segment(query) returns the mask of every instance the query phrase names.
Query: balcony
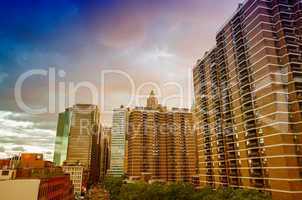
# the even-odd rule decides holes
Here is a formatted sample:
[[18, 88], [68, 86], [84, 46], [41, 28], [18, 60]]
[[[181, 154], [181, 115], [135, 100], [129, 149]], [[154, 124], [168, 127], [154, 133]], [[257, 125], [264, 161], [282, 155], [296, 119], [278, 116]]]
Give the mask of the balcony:
[[226, 168], [226, 166], [225, 162], [220, 162], [219, 165], [220, 168]]
[[[208, 182], [212, 182], [214, 180], [212, 176], [208, 176], [207, 179]], [[208, 183], [206, 184], [212, 185], [214, 183]]]
[[[217, 140], [222, 140], [223, 139], [223, 135], [221, 134], [219, 134], [216, 136]], [[221, 128], [220, 128], [216, 130], [216, 132], [220, 132], [221, 131]], [[220, 131], [218, 131], [219, 129]]]
[[249, 85], [250, 82], [249, 81], [248, 77], [245, 78], [240, 81], [241, 85], [241, 87], [243, 87]]
[[229, 152], [230, 151], [234, 151], [235, 149], [235, 145], [233, 144], [229, 144], [228, 147]]
[[248, 85], [241, 87], [245, 89], [242, 89], [240, 93], [242, 97], [252, 97], [252, 95], [250, 91], [251, 91], [250, 88], [250, 86]]
[[225, 155], [218, 155], [218, 159], [221, 160], [225, 160]]
[[238, 176], [237, 170], [232, 170], [234, 169], [230, 170], [230, 176]]
[[250, 157], [259, 157], [260, 156], [260, 152], [259, 154], [258, 149], [254, 149], [252, 150], [248, 153], [249, 158]]
[[[241, 62], [243, 63], [239, 63], [239, 68], [240, 70], [248, 68], [247, 67], [247, 63], [245, 62]], [[242, 48], [244, 48], [243, 46]]]
[[210, 177], [213, 173], [212, 170], [207, 170], [206, 175], [210, 175]]
[[[238, 55], [240, 55], [237, 60], [238, 60], [238, 63], [240, 63], [244, 61], [246, 61], [246, 57], [245, 54], [243, 54], [237, 51]], [[240, 73], [240, 75], [241, 75], [241, 74]], [[247, 75], [248, 75], [248, 74], [247, 73]]]
[[207, 149], [211, 148], [211, 145], [208, 143], [204, 145], [204, 148]]
[[253, 110], [253, 107], [251, 103], [250, 103], [243, 105], [243, 110], [244, 112], [248, 111]]
[[212, 165], [209, 161], [206, 165], [206, 168], [212, 168]]
[[261, 167], [261, 163], [260, 160], [253, 160], [251, 164], [252, 167]]
[[234, 142], [234, 137], [231, 135], [230, 135], [226, 137], [226, 141], [229, 142], [227, 143]]
[[231, 178], [231, 185], [239, 185], [239, 179], [237, 178]]
[[265, 186], [264, 181], [263, 179], [257, 179], [256, 181], [255, 179], [254, 186], [258, 188], [263, 188]]
[[248, 129], [252, 129], [256, 127], [255, 122], [256, 121], [250, 121], [246, 123], [245, 127], [248, 131]]
[[247, 120], [254, 119], [254, 113], [251, 111], [244, 114], [244, 120]]
[[237, 168], [237, 164], [235, 160], [234, 160], [230, 161], [229, 167], [230, 166], [232, 168]]
[[233, 133], [233, 131], [232, 127], [229, 127], [224, 130], [226, 135], [229, 135]]
[[292, 71], [302, 71], [302, 68], [300, 64], [291, 64], [291, 67]]
[[295, 86], [296, 90], [302, 90], [302, 83], [300, 81], [299, 83], [295, 83]]
[[249, 130], [248, 132], [247, 130], [247, 134], [246, 137], [249, 138], [253, 138], [257, 137], [257, 133], [256, 130]]
[[206, 150], [205, 153], [205, 155], [211, 155], [211, 151], [210, 150]]
[[251, 171], [251, 176], [254, 177], [262, 177], [263, 174], [262, 173], [261, 169], [253, 169], [252, 173]]
[[258, 146], [258, 140], [256, 139], [251, 139], [253, 140], [249, 140], [247, 146], [249, 148], [259, 147]]
[[235, 152], [230, 152], [228, 156], [229, 159], [236, 159], [236, 155]]
[[227, 173], [226, 174], [226, 169], [221, 169], [220, 171], [219, 169], [219, 174], [222, 175], [226, 175]]

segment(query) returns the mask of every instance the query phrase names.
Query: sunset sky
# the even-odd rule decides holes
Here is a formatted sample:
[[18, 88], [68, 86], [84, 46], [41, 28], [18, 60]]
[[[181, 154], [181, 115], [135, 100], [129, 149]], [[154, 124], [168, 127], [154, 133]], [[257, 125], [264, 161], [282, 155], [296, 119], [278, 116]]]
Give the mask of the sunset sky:
[[[45, 153], [47, 159], [52, 159], [57, 118], [57, 113], [64, 111], [59, 104], [58, 92], [48, 92], [48, 78], [41, 76], [35, 76], [26, 80], [22, 88], [22, 96], [25, 103], [33, 108], [40, 108], [48, 105], [49, 94], [56, 95], [56, 101], [50, 104], [55, 107], [55, 113], [47, 113], [39, 115], [33, 115], [22, 111], [15, 102], [14, 89], [18, 77], [29, 70], [55, 68], [56, 72], [63, 70], [64, 77], [57, 76], [57, 83], [62, 82], [68, 85], [72, 83], [76, 84], [85, 81], [95, 85], [98, 91], [102, 88], [100, 77], [102, 70], [120, 70], [128, 74], [135, 84], [135, 90], [142, 87], [140, 94], [147, 95], [152, 87], [143, 87], [142, 84], [151, 82], [159, 86], [161, 90], [160, 100], [179, 92], [175, 86], [165, 84], [173, 82], [181, 85], [184, 90], [184, 106], [176, 100], [167, 101], [168, 106], [183, 106], [188, 107], [192, 104], [191, 89], [191, 70], [197, 59], [203, 56], [204, 52], [215, 45], [215, 35], [219, 28], [236, 9], [241, 0], [91, 0], [87, 1], [77, 0], [9, 0], [1, 2], [0, 13], [0, 158], [22, 151], [39, 152]], [[116, 74], [111, 74], [106, 77], [103, 94], [104, 102], [100, 106], [102, 110], [109, 111], [122, 104], [129, 104], [131, 86], [129, 80]], [[75, 103], [91, 103], [92, 99], [90, 93], [82, 87], [77, 94]], [[111, 113], [106, 111], [103, 115], [103, 123], [108, 126], [111, 122]], [[64, 107], [72, 106], [67, 103]]]

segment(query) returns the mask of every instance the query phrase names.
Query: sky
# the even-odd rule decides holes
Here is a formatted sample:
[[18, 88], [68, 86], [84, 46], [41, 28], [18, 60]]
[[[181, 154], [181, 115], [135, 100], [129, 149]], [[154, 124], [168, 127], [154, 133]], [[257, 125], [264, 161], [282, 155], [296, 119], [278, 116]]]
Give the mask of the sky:
[[[170, 107], [190, 107], [193, 101], [192, 90], [191, 71], [197, 59], [201, 58], [206, 51], [215, 45], [215, 35], [218, 30], [236, 9], [241, 0], [91, 0], [87, 1], [75, 0], [2, 0], [0, 9], [0, 159], [21, 152], [42, 152], [48, 160], [52, 160], [57, 119], [57, 114], [75, 103], [97, 103], [103, 112], [102, 121], [104, 125], [111, 125], [111, 110], [122, 105], [134, 106], [143, 105], [145, 96], [154, 88], [161, 102]], [[38, 114], [30, 113], [21, 106], [16, 96], [16, 88], [20, 88], [22, 100], [24, 104], [33, 109], [48, 108], [45, 112]], [[32, 75], [25, 80], [21, 87], [17, 84], [23, 75], [33, 70], [42, 70], [46, 75]], [[56, 81], [49, 83], [49, 76], [54, 71]], [[95, 91], [92, 96], [87, 86]], [[79, 84], [83, 86], [72, 92]], [[182, 97], [172, 98], [175, 94]], [[54, 86], [49, 90], [49, 84]], [[130, 100], [135, 95], [135, 101]]]

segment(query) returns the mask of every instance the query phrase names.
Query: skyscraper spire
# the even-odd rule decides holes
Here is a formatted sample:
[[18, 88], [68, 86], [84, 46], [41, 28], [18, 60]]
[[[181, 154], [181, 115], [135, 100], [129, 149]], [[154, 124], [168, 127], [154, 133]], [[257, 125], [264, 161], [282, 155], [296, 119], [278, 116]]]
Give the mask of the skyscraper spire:
[[158, 100], [156, 96], [154, 91], [152, 89], [149, 96], [149, 98], [147, 100], [147, 107], [153, 109], [157, 109], [158, 107]]

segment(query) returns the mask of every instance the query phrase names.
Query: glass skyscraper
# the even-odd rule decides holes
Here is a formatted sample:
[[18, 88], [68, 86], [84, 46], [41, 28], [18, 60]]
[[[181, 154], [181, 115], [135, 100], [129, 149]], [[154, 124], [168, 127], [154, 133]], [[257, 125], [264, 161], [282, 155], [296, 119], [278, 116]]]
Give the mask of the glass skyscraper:
[[57, 132], [55, 146], [54, 159], [54, 163], [57, 165], [62, 165], [64, 161], [65, 161], [67, 156], [68, 140], [70, 129], [71, 121], [72, 111], [69, 107], [66, 111], [59, 114], [57, 129]]

